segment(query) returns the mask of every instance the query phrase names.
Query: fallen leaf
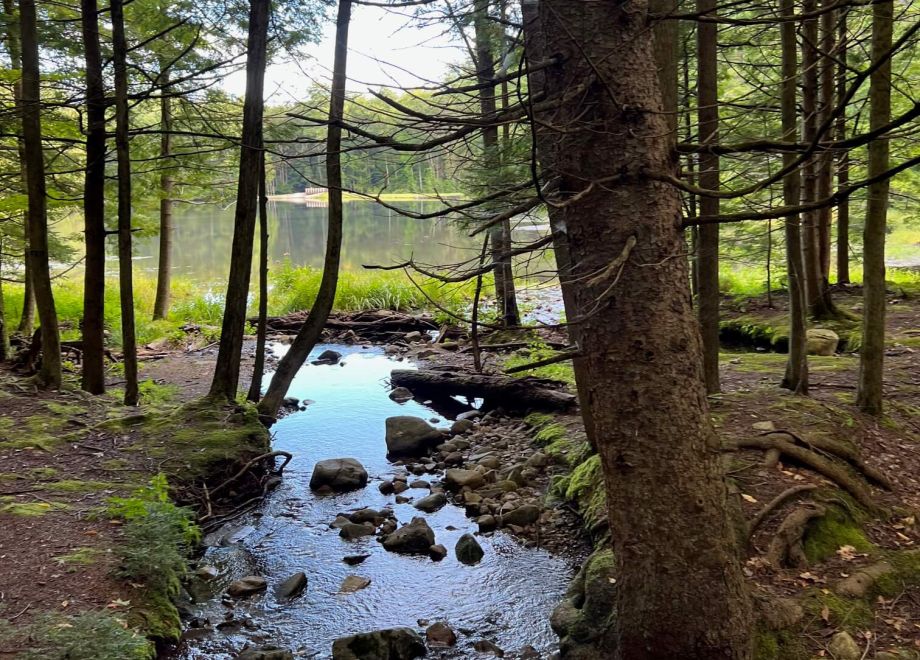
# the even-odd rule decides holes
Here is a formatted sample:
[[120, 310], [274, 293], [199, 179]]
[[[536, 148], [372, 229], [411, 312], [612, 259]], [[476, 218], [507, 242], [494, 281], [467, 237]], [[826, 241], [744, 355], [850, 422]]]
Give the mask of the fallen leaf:
[[750, 503], [757, 503], [758, 501], [757, 499], [752, 496], [751, 495], [742, 493], [741, 496], [744, 500]]

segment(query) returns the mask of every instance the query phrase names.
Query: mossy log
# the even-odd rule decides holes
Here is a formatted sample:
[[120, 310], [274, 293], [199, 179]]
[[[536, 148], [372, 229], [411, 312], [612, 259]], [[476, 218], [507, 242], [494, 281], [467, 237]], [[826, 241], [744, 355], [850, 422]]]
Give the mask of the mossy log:
[[459, 395], [474, 398], [483, 398], [490, 407], [502, 407], [512, 410], [540, 409], [563, 410], [573, 407], [577, 397], [571, 393], [549, 387], [554, 382], [533, 378], [514, 378], [490, 375], [431, 370], [406, 370], [400, 369], [391, 371], [391, 382], [394, 387], [406, 387], [418, 396], [434, 398], [446, 398]]

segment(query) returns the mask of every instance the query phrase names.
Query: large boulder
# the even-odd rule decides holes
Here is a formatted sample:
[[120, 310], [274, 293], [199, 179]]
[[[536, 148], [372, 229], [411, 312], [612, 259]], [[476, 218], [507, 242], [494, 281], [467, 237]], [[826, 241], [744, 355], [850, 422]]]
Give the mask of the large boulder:
[[425, 655], [427, 649], [422, 639], [416, 632], [409, 628], [394, 628], [352, 635], [338, 639], [333, 643], [332, 652], [332, 660], [410, 660]]
[[808, 329], [806, 334], [807, 344], [807, 353], [811, 355], [826, 356], [830, 356], [835, 355], [839, 341], [839, 336], [833, 330], [818, 328]]
[[387, 536], [383, 542], [384, 548], [389, 551], [405, 554], [427, 554], [431, 546], [435, 544], [435, 536], [433, 531], [424, 519], [416, 516], [412, 521]]
[[361, 488], [366, 485], [368, 478], [367, 472], [360, 462], [352, 458], [338, 458], [319, 461], [315, 466], [310, 481], [310, 489], [315, 490], [326, 487], [336, 492], [344, 492]]
[[476, 539], [468, 533], [461, 536], [455, 547], [455, 554], [459, 562], [464, 564], [471, 565], [478, 563], [484, 556], [484, 552]]
[[386, 441], [388, 456], [421, 456], [443, 440], [443, 433], [423, 419], [410, 416], [394, 416], [386, 419]]

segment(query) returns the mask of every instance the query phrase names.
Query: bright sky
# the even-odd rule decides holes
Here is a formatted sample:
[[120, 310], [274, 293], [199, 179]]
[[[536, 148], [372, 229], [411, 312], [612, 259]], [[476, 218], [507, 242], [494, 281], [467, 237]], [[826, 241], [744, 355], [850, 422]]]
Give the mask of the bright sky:
[[[379, 87], [387, 85], [416, 86], [441, 79], [447, 72], [449, 63], [461, 61], [464, 55], [460, 47], [444, 33], [444, 26], [406, 27], [409, 19], [405, 16], [376, 7], [354, 5], [350, 27], [348, 64], [349, 90], [364, 91], [369, 87]], [[335, 25], [332, 19], [324, 27], [321, 43], [304, 48], [306, 57], [293, 62], [289, 57], [270, 66], [266, 72], [265, 93], [266, 101], [277, 104], [304, 98], [306, 90], [318, 82], [328, 82], [333, 62]], [[225, 89], [230, 93], [242, 96], [245, 90], [245, 72], [241, 70], [228, 77], [224, 84]]]

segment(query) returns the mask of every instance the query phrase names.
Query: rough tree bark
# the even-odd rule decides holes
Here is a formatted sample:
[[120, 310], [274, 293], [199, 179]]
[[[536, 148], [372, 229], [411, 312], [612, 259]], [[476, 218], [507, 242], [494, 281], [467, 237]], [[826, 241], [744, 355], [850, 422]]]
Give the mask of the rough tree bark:
[[[805, 279], [800, 216], [796, 214], [785, 218], [784, 222], [790, 319], [789, 338], [789, 350], [784, 377], [781, 386], [800, 394], [808, 394], [808, 374], [806, 324]], [[781, 106], [783, 140], [796, 141], [798, 136], [798, 112], [797, 99], [798, 77], [798, 50], [795, 23], [791, 19], [795, 10], [794, 0], [780, 0], [780, 12], [787, 20], [780, 24], [782, 54], [781, 59], [782, 73]], [[797, 206], [801, 200], [801, 175], [799, 169], [792, 169], [783, 177], [783, 203], [787, 206]], [[795, 153], [783, 155], [783, 167], [790, 167], [795, 160]]]
[[104, 330], [105, 247], [106, 239], [105, 214], [106, 105], [99, 31], [98, 5], [96, 0], [81, 0], [81, 18], [85, 68], [86, 102], [86, 158], [83, 199], [85, 252], [83, 318], [81, 327], [83, 355], [81, 386], [87, 392], [98, 394], [105, 392], [104, 351]]
[[[837, 11], [829, 8], [836, 0], [824, 0], [821, 5], [823, 12], [820, 21], [820, 56], [818, 62], [819, 96], [818, 119], [822, 125], [830, 118], [834, 105], [835, 74], [836, 26]], [[817, 211], [817, 253], [820, 269], [822, 296], [828, 290], [832, 248], [831, 231], [833, 208], [829, 204]], [[826, 150], [821, 153], [817, 164], [818, 174], [817, 195], [819, 199], [826, 199], [832, 194], [834, 182], [834, 151]], [[832, 138], [833, 130], [827, 137]]]
[[[492, 248], [493, 274], [497, 301], [501, 315], [501, 323], [505, 328], [520, 325], [512, 264], [512, 260], [508, 255], [511, 249], [511, 237], [510, 220], [506, 220], [491, 227], [489, 231]], [[495, 79], [494, 61], [495, 55], [490, 32], [491, 28], [488, 11], [489, 5], [488, 0], [476, 0], [473, 18], [476, 49], [477, 78], [481, 87], [479, 94], [481, 115], [490, 116], [496, 112], [496, 85], [491, 82]], [[499, 131], [497, 125], [489, 125], [482, 129], [484, 168], [487, 177], [498, 171], [501, 165], [501, 156], [499, 146]]]
[[36, 381], [41, 387], [60, 389], [62, 379], [60, 345], [60, 336], [51, 282], [49, 264], [46, 187], [42, 142], [39, 56], [35, 0], [19, 0], [22, 56], [22, 94], [20, 108], [22, 120], [28, 191], [29, 237], [28, 257], [30, 264], [37, 309], [41, 326], [42, 358]]
[[343, 228], [342, 176], [341, 159], [342, 122], [346, 92], [348, 37], [351, 9], [351, 0], [339, 0], [336, 24], [335, 49], [326, 150], [326, 175], [328, 191], [328, 224], [323, 273], [316, 299], [306, 319], [287, 352], [279, 362], [265, 395], [259, 405], [259, 411], [270, 418], [275, 416], [294, 377], [320, 338], [335, 299], [340, 264]]
[[[857, 397], [857, 404], [861, 410], [873, 415], [881, 415], [883, 407], [883, 380], [886, 298], [885, 271], [885, 241], [889, 187], [889, 180], [885, 178], [868, 186], [866, 217], [863, 236], [864, 253], [863, 264], [863, 310], [862, 339]], [[891, 63], [889, 58], [870, 76], [870, 132], [889, 123], [891, 116]], [[892, 45], [893, 21], [893, 2], [887, 0], [873, 5], [871, 52], [873, 63], [885, 58]], [[890, 147], [887, 139], [877, 139], [868, 144], [868, 178], [879, 176], [888, 169]]]
[[210, 389], [210, 395], [233, 401], [236, 397], [239, 380], [240, 362], [252, 265], [252, 252], [258, 197], [259, 173], [263, 143], [263, 96], [270, 0], [250, 0], [249, 31], [247, 46], [247, 79], [244, 107], [238, 185], [230, 268], [217, 361]]
[[[618, 571], [616, 611], [596, 657], [635, 660], [750, 658], [750, 608], [728, 511], [727, 493], [718, 455], [719, 442], [711, 423], [702, 374], [701, 336], [691, 308], [678, 190], [650, 179], [645, 172], [675, 173], [675, 164], [669, 153], [645, 0], [612, 3], [575, 0], [528, 0], [523, 4], [525, 43], [530, 64], [557, 54], [558, 63], [530, 77], [531, 88], [554, 100], [580, 85], [585, 90], [556, 109], [538, 114], [535, 128], [539, 158], [545, 172], [560, 179], [561, 193], [570, 204], [549, 211], [568, 233], [564, 244], [577, 285], [572, 295], [578, 313], [572, 328], [584, 357], [587, 391], [605, 479], [610, 523]], [[562, 286], [573, 288], [572, 279], [565, 278]], [[585, 192], [590, 182], [604, 182]]]
[[[849, 267], [849, 197], [843, 197], [837, 206], [837, 224], [836, 265], [837, 283], [846, 284], [851, 282]], [[842, 7], [838, 24], [838, 40], [836, 94], [835, 102], [839, 104], [844, 100], [847, 89], [847, 69], [845, 65], [848, 51], [847, 9]], [[848, 149], [841, 149], [837, 155], [837, 190], [845, 189], [849, 184], [849, 171], [850, 161]], [[847, 112], [840, 113], [836, 121], [836, 139], [841, 142], [847, 138]]]
[[137, 405], [139, 397], [133, 285], [132, 240], [132, 198], [129, 129], [127, 49], [122, 0], [112, 0], [110, 4], [112, 25], [116, 131], [115, 136], [117, 161], [118, 219], [117, 223], [122, 346], [125, 381], [124, 405]]
[[154, 320], [166, 318], [169, 313], [172, 259], [173, 221], [173, 202], [172, 198], [174, 182], [171, 172], [172, 140], [172, 113], [171, 102], [164, 85], [160, 101], [161, 115], [160, 163], [161, 171], [159, 181], [160, 193], [159, 243], [156, 297], [154, 304], [153, 316]]
[[[29, 229], [28, 224], [28, 212], [24, 210], [23, 215], [24, 262], [23, 275], [24, 288], [23, 305], [17, 330], [22, 336], [32, 336], [35, 316], [35, 298], [32, 283], [30, 262], [28, 256]], [[6, 25], [7, 49], [9, 55], [11, 70], [22, 71], [22, 59], [20, 41], [20, 26], [14, 0], [3, 0], [4, 12], [7, 16]], [[26, 164], [24, 140], [20, 130], [17, 139], [17, 147], [20, 163], [20, 174], [23, 190], [27, 190]], [[14, 106], [18, 106], [21, 100], [22, 92], [22, 80], [20, 75], [12, 84], [13, 100]]]
[[[697, 247], [698, 279], [698, 312], [703, 342], [703, 361], [704, 377], [708, 393], [717, 393], [720, 389], [718, 364], [719, 354], [719, 224], [712, 223], [699, 226]], [[718, 75], [717, 71], [718, 23], [700, 22], [697, 26], [698, 56], [697, 92], [699, 140], [701, 144], [717, 144], [719, 140]], [[699, 181], [702, 188], [710, 190], [718, 190], [720, 186], [720, 160], [718, 155], [704, 150], [699, 154]], [[699, 201], [700, 214], [705, 215], [718, 215], [720, 211], [720, 202], [719, 198], [702, 195]], [[716, 15], [717, 0], [697, 0], [697, 12], [707, 15]]]
[[259, 180], [259, 227], [260, 245], [259, 268], [259, 300], [256, 347], [252, 378], [247, 396], [248, 401], [258, 402], [261, 395], [262, 382], [264, 369], [267, 328], [268, 290], [268, 231], [267, 208], [268, 201], [266, 189], [266, 172], [265, 155], [263, 150]]

